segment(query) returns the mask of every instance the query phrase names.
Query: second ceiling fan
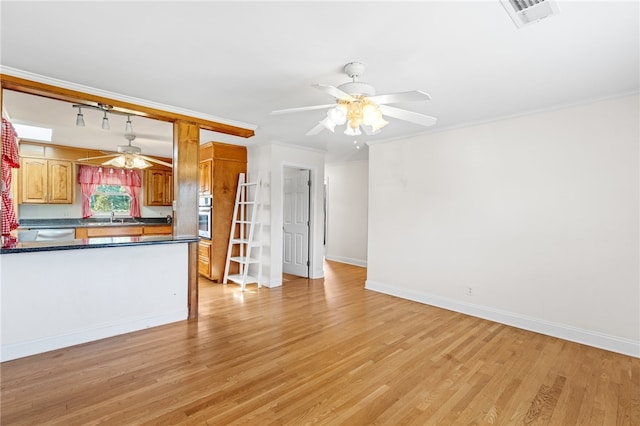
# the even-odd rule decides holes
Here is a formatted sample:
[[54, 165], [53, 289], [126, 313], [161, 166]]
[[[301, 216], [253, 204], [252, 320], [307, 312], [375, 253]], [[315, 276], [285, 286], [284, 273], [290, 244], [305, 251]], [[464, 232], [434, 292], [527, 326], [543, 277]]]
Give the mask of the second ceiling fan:
[[280, 114], [321, 109], [329, 109], [326, 117], [306, 133], [307, 136], [315, 135], [326, 129], [334, 132], [337, 125], [348, 124], [344, 134], [355, 136], [359, 135], [363, 132], [369, 135], [377, 134], [381, 128], [389, 124], [383, 117], [387, 116], [424, 126], [432, 126], [437, 122], [437, 118], [387, 105], [393, 103], [413, 101], [423, 101], [431, 99], [427, 93], [419, 90], [378, 95], [375, 94], [375, 88], [369, 84], [357, 80], [364, 72], [365, 66], [359, 62], [352, 62], [344, 65], [344, 71], [353, 80], [337, 87], [315, 83], [314, 87], [336, 98], [334, 103], [278, 110], [270, 114]]
[[92, 157], [83, 158], [76, 160], [81, 162], [107, 158], [111, 158], [111, 159], [102, 163], [102, 165], [111, 166], [118, 168], [129, 169], [143, 169], [152, 166], [151, 162], [172, 168], [172, 164], [158, 159], [141, 154], [141, 148], [130, 143], [137, 137], [134, 133], [126, 133], [123, 137], [128, 141], [128, 145], [117, 145], [117, 152], [109, 153], [105, 155]]

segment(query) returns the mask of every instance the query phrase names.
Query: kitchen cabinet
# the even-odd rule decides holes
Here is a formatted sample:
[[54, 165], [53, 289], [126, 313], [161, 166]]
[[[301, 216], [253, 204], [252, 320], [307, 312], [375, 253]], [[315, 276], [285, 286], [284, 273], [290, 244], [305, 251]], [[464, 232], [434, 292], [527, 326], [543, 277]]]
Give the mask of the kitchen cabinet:
[[202, 275], [208, 278], [211, 278], [211, 271], [210, 264], [211, 266], [212, 243], [210, 240], [200, 240], [198, 246], [198, 272]]
[[75, 187], [73, 162], [65, 160], [57, 160], [37, 158], [22, 157], [21, 161], [19, 185], [19, 202], [26, 204], [72, 204], [74, 200], [74, 193]]
[[[210, 173], [200, 176], [200, 186], [205, 187], [208, 183], [202, 181], [209, 180], [213, 209], [211, 228], [211, 234], [208, 272], [203, 274], [213, 281], [222, 283], [226, 260], [238, 179], [240, 173], [246, 173], [247, 159], [246, 147], [215, 142], [208, 142], [200, 146], [200, 163], [210, 160]], [[237, 264], [231, 264], [230, 273], [237, 273]], [[203, 166], [200, 170], [205, 170], [207, 166]]]
[[172, 170], [147, 169], [145, 172], [145, 185], [144, 189], [145, 193], [145, 205], [150, 206], [172, 206], [173, 196], [173, 185]]
[[206, 159], [199, 162], [199, 192], [202, 196], [202, 194], [211, 194], [212, 160], [210, 159]]
[[75, 234], [77, 239], [100, 237], [136, 236], [168, 235], [172, 234], [172, 225], [164, 225], [146, 226], [142, 225], [136, 226], [124, 226], [110, 225], [108, 226], [100, 226], [82, 227], [76, 228], [76, 232]]
[[144, 226], [143, 229], [143, 235], [172, 235], [173, 232], [172, 225], [159, 225], [157, 226]]
[[98, 237], [106, 237], [129, 236], [141, 236], [143, 233], [143, 226], [106, 226], [102, 227], [98, 226], [99, 227], [86, 227], [76, 228], [76, 238], [78, 239]]

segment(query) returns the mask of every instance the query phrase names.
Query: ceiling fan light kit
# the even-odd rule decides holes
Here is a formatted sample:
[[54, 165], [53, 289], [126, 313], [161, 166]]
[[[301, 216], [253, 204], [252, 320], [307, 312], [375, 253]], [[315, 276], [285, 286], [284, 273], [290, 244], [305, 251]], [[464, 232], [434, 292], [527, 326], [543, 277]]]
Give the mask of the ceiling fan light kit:
[[[172, 164], [167, 162], [150, 157], [141, 154], [141, 148], [130, 143], [137, 137], [134, 133], [125, 133], [124, 137], [128, 140], [128, 145], [117, 145], [117, 153], [109, 154], [102, 156], [83, 158], [76, 160], [79, 161], [89, 161], [104, 158], [115, 157], [102, 163], [102, 165], [125, 169], [144, 169], [152, 166], [152, 163], [156, 163], [167, 167], [172, 168]], [[130, 125], [130, 119], [128, 116], [128, 125]]]
[[351, 136], [357, 136], [362, 134], [361, 128], [368, 135], [378, 134], [382, 128], [389, 124], [383, 115], [389, 116], [423, 126], [431, 126], [437, 122], [437, 118], [385, 105], [391, 103], [429, 100], [430, 96], [426, 93], [418, 90], [414, 91], [388, 94], [376, 96], [375, 88], [371, 85], [357, 80], [364, 72], [366, 66], [359, 62], [350, 62], [344, 66], [344, 72], [353, 80], [336, 87], [322, 84], [313, 84], [316, 88], [336, 98], [336, 104], [320, 105], [272, 111], [272, 114], [279, 114], [329, 108], [326, 117], [319, 121], [317, 125], [306, 133], [309, 136], [317, 134], [325, 129], [335, 133], [336, 126], [347, 124], [344, 134]]
[[126, 154], [114, 158], [103, 163], [101, 165], [112, 166], [117, 168], [128, 169], [144, 169], [152, 166], [152, 164], [140, 157], [132, 155]]

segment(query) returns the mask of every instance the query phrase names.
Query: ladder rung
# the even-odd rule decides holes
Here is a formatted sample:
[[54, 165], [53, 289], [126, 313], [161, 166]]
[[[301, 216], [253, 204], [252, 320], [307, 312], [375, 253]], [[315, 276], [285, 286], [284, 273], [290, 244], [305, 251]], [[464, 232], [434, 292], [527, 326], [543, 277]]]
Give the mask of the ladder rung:
[[241, 284], [259, 283], [257, 278], [253, 276], [247, 275], [245, 280], [243, 275], [241, 274], [233, 274], [235, 275], [230, 275], [228, 276], [228, 280]]
[[247, 238], [233, 238], [235, 239], [231, 240], [233, 243], [240, 244], [258, 244], [258, 241], [249, 241], [249, 239]]
[[239, 184], [241, 186], [247, 187], [248, 186], [253, 186], [259, 184], [256, 182], [248, 182]]
[[238, 204], [246, 205], [255, 204], [255, 202], [253, 201], [239, 201]]
[[231, 257], [231, 260], [238, 263], [245, 264], [250, 264], [257, 263], [260, 261], [257, 259], [253, 258], [249, 258], [245, 256], [238, 256], [234, 257]]
[[247, 239], [243, 239], [235, 238], [230, 241], [234, 244], [247, 244], [252, 246], [253, 247], [258, 246], [259, 244], [259, 242], [255, 241], [250, 241]]

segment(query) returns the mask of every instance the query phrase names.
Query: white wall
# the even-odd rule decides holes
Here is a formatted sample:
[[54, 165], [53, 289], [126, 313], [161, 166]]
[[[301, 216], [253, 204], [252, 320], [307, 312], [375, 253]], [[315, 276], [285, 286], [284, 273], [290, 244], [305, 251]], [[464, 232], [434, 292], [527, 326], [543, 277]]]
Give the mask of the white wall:
[[[262, 145], [250, 146], [247, 150], [247, 167], [248, 181], [255, 182], [259, 177], [262, 181], [260, 196], [261, 208], [259, 212], [259, 217], [262, 224], [262, 234], [260, 238], [262, 245], [262, 284], [268, 287], [281, 285], [282, 281], [280, 276], [279, 282], [277, 277], [278, 271], [273, 271], [272, 262], [272, 254], [273, 248], [271, 245], [271, 222], [272, 224], [271, 213], [272, 208], [271, 201], [271, 183], [272, 179], [271, 164], [271, 145]], [[258, 273], [253, 266], [250, 270], [251, 275], [257, 276]]]
[[183, 243], [148, 245], [9, 254], [2, 254], [0, 273], [2, 284], [0, 290], [1, 312], [1, 343], [0, 360], [5, 361], [129, 332], [186, 319], [188, 315], [187, 293], [188, 285], [188, 243]]
[[620, 352], [640, 356], [639, 215], [639, 98], [635, 95], [433, 134], [370, 147], [368, 288]]
[[323, 238], [324, 216], [323, 208], [324, 156], [323, 152], [276, 143], [265, 145], [248, 147], [248, 160], [247, 169], [250, 180], [254, 180], [259, 176], [263, 181], [263, 190], [260, 196], [264, 209], [262, 213], [263, 227], [263, 282], [266, 286], [273, 287], [282, 285], [282, 268], [283, 246], [282, 235], [283, 219], [282, 215], [283, 189], [283, 170], [285, 166], [299, 167], [311, 170], [312, 183], [311, 188], [311, 202], [310, 217], [312, 224], [310, 237], [313, 242], [310, 251], [310, 259], [311, 265], [310, 272], [311, 278], [323, 278]]
[[337, 163], [327, 163], [325, 167], [325, 178], [327, 182], [327, 237], [325, 255], [326, 259], [367, 267], [368, 197], [368, 160]]

